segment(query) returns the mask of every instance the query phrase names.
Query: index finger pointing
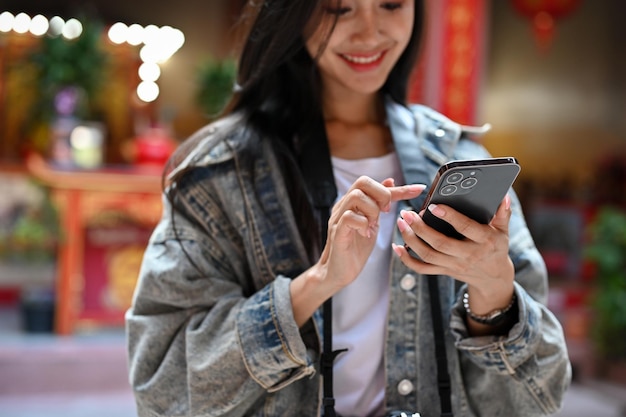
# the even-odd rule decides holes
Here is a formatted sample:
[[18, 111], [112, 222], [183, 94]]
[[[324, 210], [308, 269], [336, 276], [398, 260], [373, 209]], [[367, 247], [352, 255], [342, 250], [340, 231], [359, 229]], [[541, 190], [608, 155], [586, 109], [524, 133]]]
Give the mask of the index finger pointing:
[[394, 201], [407, 200], [412, 199], [420, 195], [425, 189], [427, 185], [421, 184], [408, 184], [408, 185], [389, 187], [391, 194], [391, 200]]

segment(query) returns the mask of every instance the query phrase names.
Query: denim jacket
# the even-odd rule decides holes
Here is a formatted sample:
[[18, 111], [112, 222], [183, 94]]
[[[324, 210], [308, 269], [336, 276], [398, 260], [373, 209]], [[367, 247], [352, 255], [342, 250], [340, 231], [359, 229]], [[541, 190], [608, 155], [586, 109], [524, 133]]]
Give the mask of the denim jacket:
[[[311, 265], [299, 235], [284, 183], [271, 147], [242, 125], [241, 119], [232, 115], [199, 131], [200, 143], [180, 167], [194, 167], [177, 183], [179, 207], [172, 218], [172, 207], [165, 198], [163, 215], [147, 246], [131, 309], [126, 314], [130, 381], [135, 393], [139, 416], [295, 416], [312, 417], [321, 415], [321, 379], [319, 367], [322, 322], [320, 311], [300, 329], [294, 321], [289, 290], [290, 280]], [[518, 200], [513, 193], [510, 227], [510, 256], [514, 264], [519, 319], [506, 336], [469, 337], [459, 296], [465, 287], [448, 276], [439, 279], [454, 416], [531, 416], [548, 415], [558, 411], [571, 374], [563, 332], [554, 315], [546, 308], [547, 280], [546, 268], [526, 226]], [[421, 413], [422, 417], [440, 416], [432, 322], [426, 278], [408, 269], [391, 253], [390, 300], [385, 353], [386, 383], [385, 401], [388, 410], [401, 409]], [[462, 139], [464, 128], [424, 106], [406, 107], [387, 102], [387, 117], [405, 177], [429, 185], [440, 164], [452, 159], [479, 158], [490, 156], [478, 142]], [[394, 231], [394, 242], [403, 244], [399, 230]]]

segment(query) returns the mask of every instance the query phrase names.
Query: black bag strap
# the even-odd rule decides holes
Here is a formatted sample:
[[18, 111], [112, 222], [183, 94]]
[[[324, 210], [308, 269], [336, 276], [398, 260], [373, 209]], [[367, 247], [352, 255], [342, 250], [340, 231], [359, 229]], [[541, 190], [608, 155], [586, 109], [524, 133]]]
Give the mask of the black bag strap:
[[[348, 349], [337, 350], [333, 351], [332, 340], [332, 298], [330, 298], [323, 303], [323, 349], [321, 357], [321, 364], [323, 383], [323, 395], [322, 404], [324, 417], [336, 417], [333, 381], [333, 369], [335, 357]], [[330, 212], [329, 208], [321, 218], [324, 225], [325, 232], [322, 240], [325, 244], [327, 233], [327, 226]]]
[[[318, 215], [321, 232], [321, 243], [323, 248], [326, 242], [328, 231], [328, 223], [332, 206], [336, 200], [337, 192], [328, 144], [324, 128], [316, 134], [312, 134], [305, 138], [300, 151], [299, 165], [312, 200], [313, 205]], [[321, 369], [323, 381], [323, 417], [336, 417], [334, 393], [333, 388], [333, 366], [336, 356], [343, 351], [332, 351], [332, 298], [328, 298], [323, 305], [323, 348], [321, 356]]]
[[435, 344], [435, 349], [437, 369], [437, 375], [438, 387], [442, 417], [453, 417], [451, 402], [451, 385], [448, 367], [441, 307], [439, 293], [438, 276], [429, 275], [427, 276], [431, 309], [432, 320]]

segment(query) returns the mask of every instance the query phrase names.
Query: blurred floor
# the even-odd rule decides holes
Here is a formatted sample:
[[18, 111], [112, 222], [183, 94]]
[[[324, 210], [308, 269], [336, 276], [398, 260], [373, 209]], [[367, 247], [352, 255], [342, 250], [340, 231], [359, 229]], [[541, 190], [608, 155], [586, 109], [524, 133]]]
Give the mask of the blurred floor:
[[77, 394], [36, 395], [25, 397], [0, 397], [0, 415], [4, 417], [136, 417], [134, 401], [130, 392], [122, 392], [116, 393], [106, 392], [104, 393], [75, 395]]
[[72, 336], [63, 337], [50, 334], [36, 333], [27, 334], [21, 331], [21, 325], [16, 307], [0, 309], [0, 417], [133, 417], [137, 415], [133, 396], [127, 380], [125, 337], [123, 329], [118, 328], [84, 331]]
[[[68, 337], [40, 334], [26, 334], [20, 331], [20, 323], [15, 309], [0, 309], [0, 417], [135, 417], [136, 411], [133, 397], [127, 382], [125, 343], [123, 329], [101, 329], [91, 332], [84, 332]], [[563, 410], [553, 417], [626, 417], [626, 387], [613, 385], [596, 381], [575, 382], [567, 393]]]

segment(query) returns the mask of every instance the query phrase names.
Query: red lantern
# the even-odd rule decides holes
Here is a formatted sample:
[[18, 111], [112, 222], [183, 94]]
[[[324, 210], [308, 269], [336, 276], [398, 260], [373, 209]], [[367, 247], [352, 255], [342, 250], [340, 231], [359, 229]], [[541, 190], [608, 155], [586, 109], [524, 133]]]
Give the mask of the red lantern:
[[580, 0], [511, 0], [515, 8], [518, 12], [532, 20], [533, 32], [538, 45], [542, 51], [546, 51], [552, 43], [554, 36], [556, 20], [565, 17], [574, 11], [580, 5]]

